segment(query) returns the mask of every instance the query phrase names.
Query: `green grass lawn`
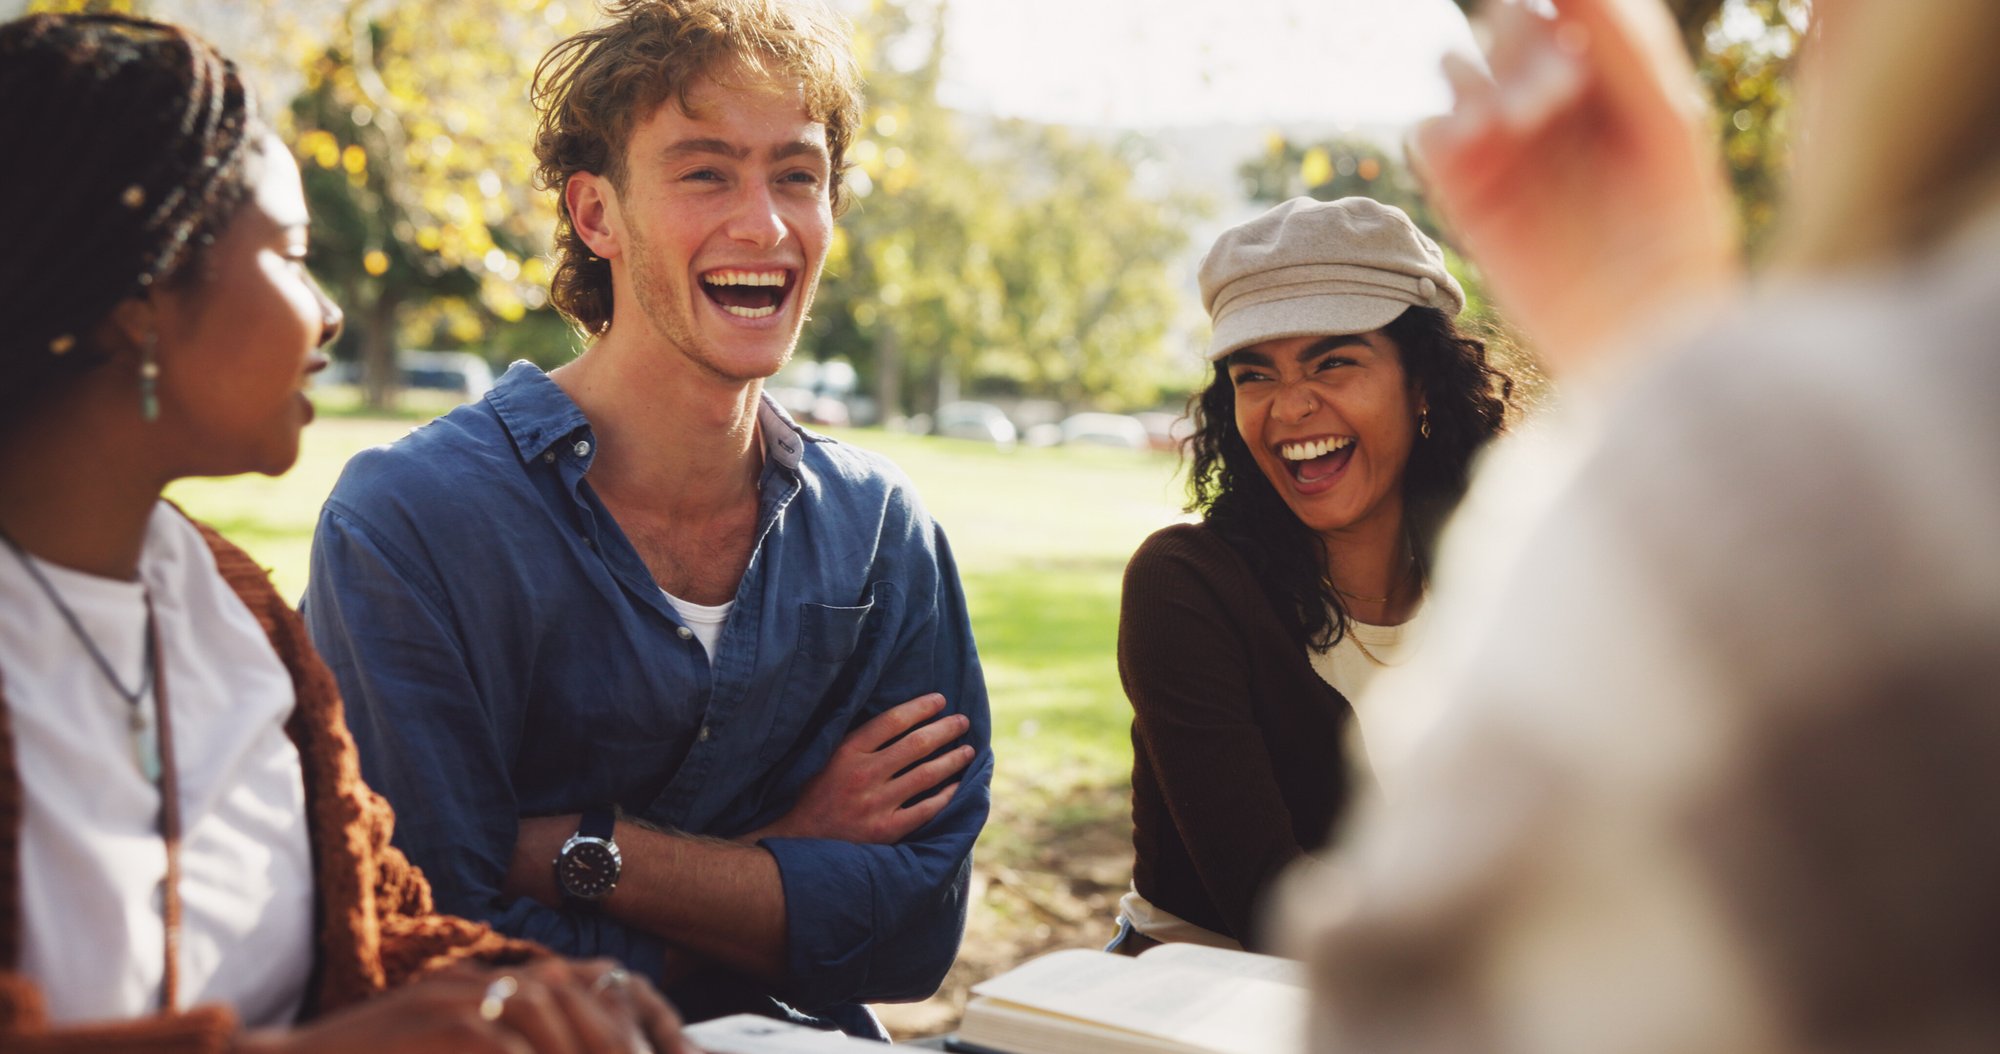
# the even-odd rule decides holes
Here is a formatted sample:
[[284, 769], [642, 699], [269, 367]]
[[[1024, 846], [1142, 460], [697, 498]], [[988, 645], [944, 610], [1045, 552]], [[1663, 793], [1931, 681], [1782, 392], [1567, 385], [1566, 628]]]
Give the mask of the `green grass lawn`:
[[[1120, 784], [1130, 772], [1129, 713], [1117, 680], [1114, 653], [1120, 574], [1127, 558], [1144, 535], [1179, 516], [1172, 456], [1097, 449], [998, 450], [967, 442], [865, 430], [840, 430], [836, 437], [892, 457], [913, 479], [933, 515], [945, 526], [964, 580], [976, 638], [989, 683], [1002, 787], [1061, 793], [1069, 788]], [[168, 492], [191, 513], [214, 524], [271, 569], [281, 592], [295, 600], [304, 589], [310, 538], [320, 505], [347, 459], [361, 448], [393, 441], [413, 427], [413, 419], [359, 416], [337, 401], [305, 434], [300, 463], [286, 476], [181, 481]]]

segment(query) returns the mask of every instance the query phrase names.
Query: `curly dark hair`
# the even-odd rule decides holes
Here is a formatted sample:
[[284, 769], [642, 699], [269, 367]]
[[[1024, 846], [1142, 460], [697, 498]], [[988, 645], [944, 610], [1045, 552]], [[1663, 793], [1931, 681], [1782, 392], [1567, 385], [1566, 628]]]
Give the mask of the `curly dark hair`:
[[793, 0], [617, 0], [605, 8], [612, 21], [559, 42], [538, 64], [531, 95], [541, 115], [535, 146], [537, 187], [557, 192], [556, 267], [550, 301], [588, 336], [603, 334], [613, 317], [610, 264], [594, 255], [577, 232], [561, 195], [570, 177], [581, 170], [604, 175], [618, 190], [624, 190], [626, 148], [635, 127], [670, 98], [686, 109], [688, 92], [704, 77], [739, 61], [751, 69], [796, 76], [803, 83], [808, 114], [824, 124], [832, 166], [829, 190], [836, 214], [844, 207], [843, 180], [846, 152], [862, 118], [861, 80], [846, 32], [822, 7]]
[[0, 364], [8, 379], [0, 389], [0, 434], [11, 429], [25, 409], [111, 358], [95, 334], [115, 306], [152, 288], [190, 281], [205, 250], [249, 196], [244, 160], [263, 129], [235, 66], [202, 39], [179, 27], [124, 16], [40, 14], [0, 24], [0, 138], [19, 160], [7, 167], [0, 216]]
[[[1328, 648], [1344, 636], [1349, 618], [1341, 598], [1326, 580], [1325, 556], [1318, 536], [1294, 514], [1255, 461], [1235, 424], [1235, 393], [1225, 359], [1216, 363], [1210, 383], [1190, 399], [1189, 414], [1195, 429], [1188, 448], [1191, 458], [1188, 511], [1201, 513], [1205, 523], [1244, 557], [1267, 596], [1301, 646]], [[1403, 478], [1405, 529], [1411, 540], [1420, 576], [1426, 574], [1439, 530], [1466, 490], [1472, 458], [1503, 429], [1513, 379], [1488, 361], [1485, 342], [1462, 333], [1448, 316], [1433, 307], [1411, 307], [1381, 330], [1397, 345], [1405, 375], [1427, 405], [1430, 436], [1414, 444]]]

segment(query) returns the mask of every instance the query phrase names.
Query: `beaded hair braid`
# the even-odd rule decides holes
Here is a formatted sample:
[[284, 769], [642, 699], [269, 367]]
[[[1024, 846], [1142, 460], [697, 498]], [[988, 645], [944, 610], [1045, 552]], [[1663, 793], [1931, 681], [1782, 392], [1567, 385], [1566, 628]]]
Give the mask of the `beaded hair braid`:
[[0, 26], [0, 139], [17, 161], [5, 169], [6, 187], [0, 198], [0, 363], [0, 431], [59, 382], [92, 370], [110, 357], [90, 337], [116, 304], [158, 285], [187, 280], [198, 271], [193, 265], [248, 195], [243, 161], [261, 128], [237, 70], [210, 45], [178, 27], [115, 15], [34, 15]]

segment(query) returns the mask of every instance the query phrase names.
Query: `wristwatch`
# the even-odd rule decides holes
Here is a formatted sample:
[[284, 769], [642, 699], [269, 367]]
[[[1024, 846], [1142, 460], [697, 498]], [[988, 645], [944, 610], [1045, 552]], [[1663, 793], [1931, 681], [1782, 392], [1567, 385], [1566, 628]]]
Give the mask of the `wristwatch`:
[[584, 811], [577, 832], [563, 844], [554, 862], [555, 880], [569, 906], [589, 906], [601, 901], [615, 889], [621, 873], [622, 856], [612, 837], [616, 819], [614, 809], [597, 807]]

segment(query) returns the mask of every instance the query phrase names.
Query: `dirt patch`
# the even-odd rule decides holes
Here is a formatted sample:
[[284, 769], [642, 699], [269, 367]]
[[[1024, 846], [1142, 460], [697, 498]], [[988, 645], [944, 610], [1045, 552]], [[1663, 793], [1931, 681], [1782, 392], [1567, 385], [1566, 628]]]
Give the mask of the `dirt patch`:
[[898, 1041], [943, 1034], [955, 1028], [972, 985], [1042, 953], [1061, 948], [1103, 946], [1113, 934], [1116, 903], [1130, 883], [1129, 786], [1071, 788], [1056, 796], [1023, 787], [996, 786], [994, 810], [975, 856], [967, 930], [958, 957], [940, 991], [930, 999], [912, 1004], [877, 1005], [875, 1009]]

